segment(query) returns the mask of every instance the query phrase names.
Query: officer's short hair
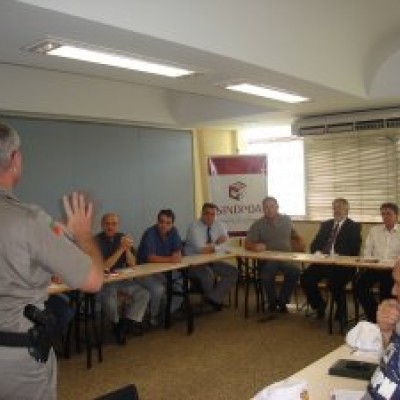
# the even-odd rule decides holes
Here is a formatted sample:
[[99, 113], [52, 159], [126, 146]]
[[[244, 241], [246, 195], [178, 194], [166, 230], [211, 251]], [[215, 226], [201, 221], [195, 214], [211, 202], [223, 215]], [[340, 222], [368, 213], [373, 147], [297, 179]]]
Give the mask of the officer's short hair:
[[9, 125], [4, 122], [0, 121], [0, 169], [5, 169], [9, 166], [12, 156], [15, 151], [19, 149], [20, 145], [20, 139], [18, 134], [16, 130]]

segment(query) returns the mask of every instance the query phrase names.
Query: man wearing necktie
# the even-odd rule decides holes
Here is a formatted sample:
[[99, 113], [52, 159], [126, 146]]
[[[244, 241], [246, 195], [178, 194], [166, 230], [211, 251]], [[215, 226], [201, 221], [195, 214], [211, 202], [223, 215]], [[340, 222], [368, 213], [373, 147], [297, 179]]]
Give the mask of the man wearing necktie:
[[[335, 254], [340, 255], [355, 256], [359, 255], [361, 244], [361, 230], [359, 224], [348, 218], [349, 204], [347, 200], [343, 198], [337, 198], [332, 202], [333, 218], [322, 223], [319, 230], [310, 247], [311, 253], [321, 253], [333, 255]], [[335, 302], [337, 306], [336, 311], [335, 318], [341, 320], [345, 318], [344, 299], [345, 293], [344, 289], [347, 284], [355, 276], [355, 269], [351, 268], [332, 265], [323, 265], [313, 264], [308, 267], [301, 276], [301, 283], [309, 303], [316, 312], [319, 319], [324, 318], [326, 305], [318, 288], [318, 283], [323, 280], [326, 280]]]
[[[214, 203], [204, 203], [200, 219], [193, 222], [188, 228], [185, 247], [185, 252], [187, 255], [196, 254], [208, 254], [223, 251], [228, 237], [227, 231], [225, 227], [220, 221], [216, 219], [217, 207]], [[204, 292], [205, 300], [216, 310], [221, 310], [224, 298], [235, 283], [237, 278], [237, 269], [230, 264], [223, 262], [215, 262], [210, 264], [193, 267], [188, 270], [189, 277], [193, 278], [200, 282], [201, 287]]]

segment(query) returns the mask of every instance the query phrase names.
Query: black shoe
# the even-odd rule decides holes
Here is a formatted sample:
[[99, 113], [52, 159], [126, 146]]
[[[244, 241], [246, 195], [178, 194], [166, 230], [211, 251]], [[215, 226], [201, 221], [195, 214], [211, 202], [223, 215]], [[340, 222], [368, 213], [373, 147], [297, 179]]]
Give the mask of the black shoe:
[[141, 322], [133, 321], [133, 325], [131, 328], [131, 333], [135, 336], [142, 336], [144, 332], [144, 328], [142, 323]]
[[116, 343], [119, 345], [125, 345], [126, 343], [126, 338], [124, 329], [123, 324], [119, 323], [114, 323], [112, 329], [113, 334], [115, 337]]
[[204, 298], [205, 302], [209, 304], [215, 311], [221, 311], [223, 307], [223, 305], [222, 304], [215, 301], [209, 298]]
[[120, 319], [120, 324], [122, 325], [125, 332], [133, 335], [134, 336], [142, 336], [144, 331], [143, 324], [139, 322], [126, 318], [122, 318], [124, 319]]
[[153, 316], [150, 316], [149, 323], [150, 327], [153, 328], [160, 328], [165, 327], [165, 314], [164, 312], [160, 312], [157, 316], [151, 317]]
[[316, 311], [316, 315], [317, 319], [321, 320], [325, 318], [325, 315], [326, 303], [324, 302], [320, 304]]
[[177, 320], [182, 320], [186, 318], [187, 316], [187, 311], [181, 307], [171, 313], [171, 318]]
[[289, 313], [289, 311], [286, 305], [287, 304], [284, 304], [280, 305], [282, 304], [278, 305], [278, 309], [279, 313], [285, 314]]
[[268, 306], [268, 312], [274, 314], [272, 313], [276, 313], [278, 309], [277, 305], [275, 304], [271, 304], [269, 305]]

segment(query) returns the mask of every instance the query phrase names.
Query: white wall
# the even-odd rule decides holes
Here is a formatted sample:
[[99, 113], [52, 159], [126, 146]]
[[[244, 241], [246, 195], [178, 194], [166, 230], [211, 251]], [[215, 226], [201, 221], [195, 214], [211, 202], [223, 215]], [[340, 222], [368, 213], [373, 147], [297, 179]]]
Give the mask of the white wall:
[[176, 126], [175, 121], [168, 107], [165, 91], [163, 89], [78, 75], [9, 65], [0, 64], [0, 85], [2, 94], [0, 98], [0, 110], [18, 113], [38, 113], [46, 115], [55, 115], [78, 119], [91, 119], [99, 121], [122, 121], [159, 126]]
[[194, 196], [192, 135], [190, 131], [104, 124], [11, 117], [6, 119], [21, 134], [24, 170], [21, 181], [16, 189], [16, 194], [24, 201], [38, 204], [54, 217], [61, 218], [61, 199], [64, 194], [77, 190], [88, 194], [95, 204], [95, 230], [100, 229], [100, 216], [106, 212], [117, 212], [121, 218], [121, 229], [134, 235], [137, 244], [144, 230], [155, 223], [158, 211], [163, 208], [172, 208], [176, 214], [176, 224], [181, 234], [185, 235], [187, 226], [194, 218]]

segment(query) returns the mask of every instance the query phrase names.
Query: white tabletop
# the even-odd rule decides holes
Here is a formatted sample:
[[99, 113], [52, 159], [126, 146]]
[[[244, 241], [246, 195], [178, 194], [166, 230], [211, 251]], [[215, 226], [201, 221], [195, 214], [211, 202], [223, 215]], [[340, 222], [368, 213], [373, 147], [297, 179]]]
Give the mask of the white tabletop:
[[356, 268], [360, 267], [376, 269], [392, 269], [395, 262], [394, 260], [381, 260], [356, 256], [347, 256], [318, 254], [291, 252], [273, 251], [262, 251], [258, 252], [246, 250], [242, 247], [231, 247], [230, 250], [231, 254], [242, 257], [251, 259], [285, 261], [309, 264], [324, 264], [344, 266]]
[[352, 350], [348, 345], [343, 345], [290, 377], [292, 378], [303, 379], [307, 381], [310, 400], [330, 400], [330, 392], [334, 389], [341, 389], [365, 391], [368, 383], [367, 381], [329, 375], [327, 370], [339, 359], [351, 359], [378, 363], [376, 356], [361, 356], [352, 354]]
[[[235, 257], [235, 255], [228, 253], [214, 253], [210, 254], [192, 255], [183, 257], [181, 263], [148, 263], [128, 268], [124, 268], [119, 270], [114, 273], [108, 274], [105, 275], [104, 284], [120, 281], [133, 279], [155, 274], [187, 268], [231, 258]], [[48, 290], [48, 294], [58, 294], [72, 290], [62, 283], [50, 283]]]

